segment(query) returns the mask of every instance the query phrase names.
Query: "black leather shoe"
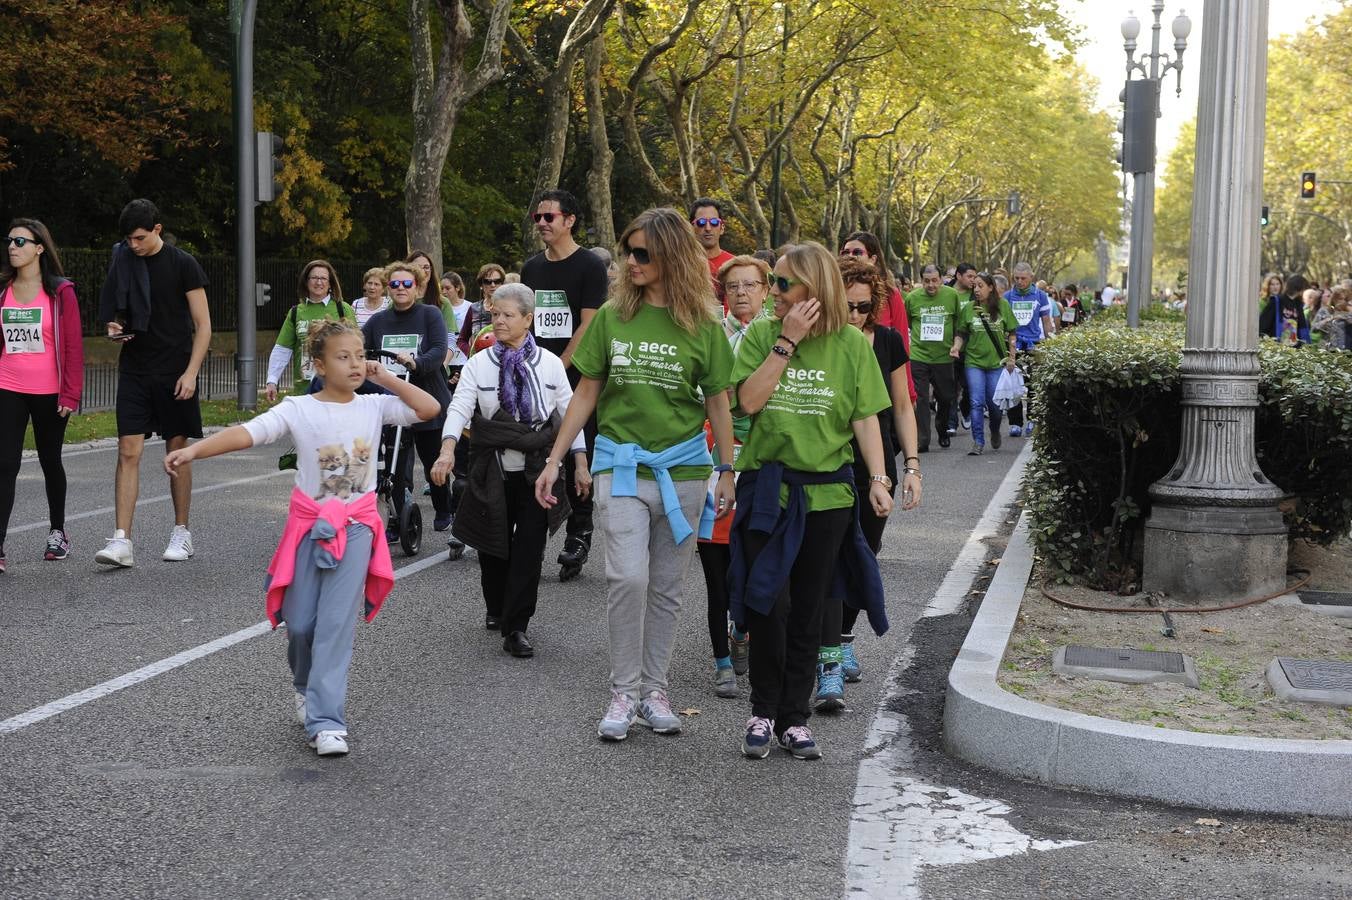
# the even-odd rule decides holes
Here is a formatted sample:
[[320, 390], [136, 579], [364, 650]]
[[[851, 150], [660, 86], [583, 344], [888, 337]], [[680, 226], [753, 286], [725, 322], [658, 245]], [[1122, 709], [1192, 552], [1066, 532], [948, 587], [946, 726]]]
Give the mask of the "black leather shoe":
[[500, 618], [490, 614], [485, 616], [485, 629], [491, 631], [500, 631], [501, 625]]
[[504, 639], [503, 649], [514, 657], [521, 658], [533, 657], [534, 653], [533, 647], [528, 640], [525, 633], [520, 631], [513, 631]]
[[940, 448], [949, 448], [951, 444], [951, 439], [947, 434], [939, 435], [938, 441]]

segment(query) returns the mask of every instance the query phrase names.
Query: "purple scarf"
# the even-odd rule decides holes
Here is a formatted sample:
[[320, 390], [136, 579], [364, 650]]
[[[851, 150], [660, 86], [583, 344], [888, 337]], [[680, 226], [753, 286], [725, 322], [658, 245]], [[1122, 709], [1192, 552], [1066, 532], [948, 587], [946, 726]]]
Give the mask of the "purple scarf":
[[532, 334], [528, 331], [520, 347], [513, 349], [502, 343], [495, 344], [491, 350], [497, 357], [500, 368], [499, 385], [499, 399], [502, 408], [518, 422], [533, 423], [535, 416], [529, 385], [527, 363], [535, 355], [536, 347]]

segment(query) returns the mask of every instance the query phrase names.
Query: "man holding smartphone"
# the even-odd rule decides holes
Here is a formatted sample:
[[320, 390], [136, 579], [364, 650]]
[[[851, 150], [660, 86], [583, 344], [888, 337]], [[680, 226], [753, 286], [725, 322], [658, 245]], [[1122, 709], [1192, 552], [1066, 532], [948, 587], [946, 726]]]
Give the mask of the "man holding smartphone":
[[[127, 568], [134, 564], [131, 530], [139, 489], [139, 467], [145, 439], [155, 432], [164, 437], [166, 453], [185, 447], [189, 439], [202, 437], [201, 411], [196, 393], [197, 376], [209, 348], [211, 331], [204, 270], [193, 256], [163, 241], [159, 212], [151, 201], [141, 198], [128, 203], [119, 216], [119, 231], [125, 239], [113, 247], [113, 257], [100, 298], [99, 317], [106, 325], [108, 338], [121, 343], [116, 413], [119, 439], [115, 486], [115, 533], [95, 558], [98, 563]], [[194, 552], [188, 527], [192, 482], [190, 466], [185, 464], [169, 482], [176, 522], [162, 559], [169, 561], [186, 561]]]

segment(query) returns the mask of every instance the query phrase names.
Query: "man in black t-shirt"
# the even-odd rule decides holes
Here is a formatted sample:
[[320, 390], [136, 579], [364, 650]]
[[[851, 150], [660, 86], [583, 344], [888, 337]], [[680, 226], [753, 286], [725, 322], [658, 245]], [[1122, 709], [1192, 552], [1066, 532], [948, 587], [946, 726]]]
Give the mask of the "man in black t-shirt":
[[[535, 292], [534, 338], [538, 345], [558, 355], [564, 364], [571, 384], [576, 387], [579, 377], [571, 364], [573, 353], [587, 327], [607, 296], [609, 281], [607, 267], [598, 256], [581, 248], [573, 237], [578, 222], [578, 202], [567, 190], [548, 190], [540, 195], [531, 218], [546, 249], [525, 262], [520, 273], [522, 282]], [[560, 576], [564, 581], [579, 573], [588, 556], [592, 534], [592, 500], [579, 495], [573, 476], [573, 466], [564, 466], [573, 510], [566, 527], [567, 539], [558, 560], [562, 567]], [[589, 460], [596, 429], [594, 415], [585, 428]]]
[[[194, 257], [164, 241], [157, 207], [147, 199], [129, 202], [119, 217], [119, 229], [126, 239], [113, 247], [113, 259], [100, 297], [99, 320], [105, 322], [109, 339], [121, 342], [116, 412], [119, 439], [115, 486], [115, 531], [107, 546], [94, 557], [98, 563], [121, 567], [133, 566], [131, 528], [139, 490], [139, 466], [146, 436], [161, 433], [167, 453], [186, 446], [188, 439], [202, 437], [201, 413], [196, 392], [198, 374], [212, 338], [206, 292], [208, 278]], [[192, 482], [190, 467], [185, 464], [169, 482], [176, 522], [162, 559], [169, 561], [186, 561], [194, 552], [188, 527]]]

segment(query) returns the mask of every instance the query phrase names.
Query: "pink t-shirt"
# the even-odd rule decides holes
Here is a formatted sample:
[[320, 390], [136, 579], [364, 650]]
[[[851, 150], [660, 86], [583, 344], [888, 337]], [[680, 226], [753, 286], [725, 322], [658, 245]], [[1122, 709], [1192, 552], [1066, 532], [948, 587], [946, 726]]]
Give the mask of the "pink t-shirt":
[[0, 327], [3, 331], [3, 351], [0, 355], [0, 389], [29, 394], [59, 394], [59, 381], [52, 299], [41, 287], [33, 302], [25, 305], [15, 300], [12, 286], [7, 288], [0, 303]]

